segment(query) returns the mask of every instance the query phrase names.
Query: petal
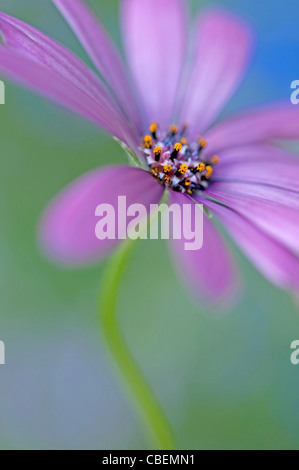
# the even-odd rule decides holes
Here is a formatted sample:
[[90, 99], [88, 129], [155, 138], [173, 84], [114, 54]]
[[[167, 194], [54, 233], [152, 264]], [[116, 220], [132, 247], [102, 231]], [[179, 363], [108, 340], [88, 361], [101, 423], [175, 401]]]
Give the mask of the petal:
[[[75, 265], [97, 261], [105, 256], [118, 245], [119, 240], [97, 240], [95, 233], [95, 228], [99, 219], [95, 214], [97, 206], [101, 204], [109, 204], [114, 207], [117, 215], [118, 196], [127, 196], [127, 207], [132, 204], [143, 204], [149, 213], [150, 204], [157, 204], [163, 195], [164, 189], [154, 180], [150, 174], [140, 169], [129, 167], [115, 166], [91, 171], [74, 182], [52, 201], [46, 211], [42, 220], [40, 230], [40, 238], [43, 249], [54, 260], [71, 265]], [[118, 231], [118, 223], [116, 219], [116, 239]]]
[[[299, 203], [298, 194], [291, 199], [288, 192], [271, 187], [271, 191], [266, 192], [265, 196], [256, 196], [255, 189], [247, 186], [246, 193], [238, 193], [235, 191], [231, 191], [226, 187], [225, 183], [220, 184], [214, 183], [206, 194], [220, 201], [228, 206], [238, 213], [244, 216], [256, 226], [263, 231], [292, 250], [299, 256]], [[287, 203], [291, 200], [294, 203], [292, 207]], [[284, 193], [286, 193], [286, 197], [284, 200]]]
[[116, 97], [120, 105], [129, 118], [135, 125], [138, 131], [141, 132], [141, 121], [135, 98], [128, 80], [126, 71], [121, 57], [117, 49], [108, 35], [103, 26], [88, 6], [82, 0], [52, 0], [71, 27], [85, 49]]
[[190, 126], [190, 134], [203, 133], [231, 97], [243, 77], [248, 64], [252, 43], [251, 33], [247, 24], [231, 14], [220, 10], [211, 10], [201, 16], [197, 28], [195, 42], [196, 46], [194, 62], [186, 92], [182, 112], [182, 122], [188, 122]]
[[30, 26], [1, 12], [0, 17], [0, 30], [8, 49], [1, 48], [0, 70], [11, 78], [17, 80], [89, 119], [123, 140], [128, 136], [132, 139], [132, 132], [114, 101], [96, 75], [77, 57], [58, 43]]
[[146, 124], [157, 120], [162, 127], [170, 125], [173, 118], [174, 108], [177, 97], [178, 88], [185, 56], [186, 26], [186, 12], [183, 0], [122, 0], [122, 9], [123, 37], [125, 43], [127, 56], [135, 82], [146, 111]]
[[[242, 250], [256, 267], [260, 270], [262, 274], [272, 282], [280, 287], [298, 292], [299, 286], [299, 259], [285, 246], [281, 243], [276, 241], [245, 217], [228, 207], [207, 199], [205, 199], [205, 206], [216, 214], [231, 235]], [[197, 199], [202, 203], [202, 197]]]
[[[191, 251], [185, 250], [185, 238], [178, 240], [172, 240], [172, 248], [173, 256], [177, 266], [178, 272], [181, 273], [184, 280], [193, 295], [206, 303], [209, 307], [223, 307], [228, 300], [231, 301], [235, 296], [240, 287], [237, 275], [237, 270], [229, 249], [215, 227], [207, 217], [205, 217], [203, 227], [203, 244], [202, 248], [196, 251]], [[182, 207], [183, 204], [194, 204], [191, 200], [182, 194], [171, 191], [170, 200], [170, 204], [178, 204]]]
[[[285, 162], [283, 159], [275, 158], [275, 153], [273, 150], [273, 160], [267, 159], [263, 160], [261, 155], [260, 161], [248, 161], [248, 160], [222, 164], [215, 168], [213, 180], [219, 182], [234, 182], [232, 181], [239, 182], [258, 184], [270, 186], [287, 190], [299, 192], [299, 160], [294, 158], [292, 160], [287, 152], [285, 152]], [[284, 152], [279, 152], [281, 156]]]
[[[219, 165], [216, 167], [223, 169], [226, 167], [228, 169], [233, 165], [241, 163], [254, 162], [258, 168], [259, 163], [268, 161], [269, 162], [274, 161], [283, 164], [291, 164], [298, 163], [298, 155], [270, 143], [257, 143], [234, 147], [221, 149], [218, 153], [220, 160]], [[207, 158], [213, 156], [215, 152], [211, 152], [210, 146], [208, 146], [206, 152]]]
[[216, 153], [224, 149], [243, 145], [280, 139], [299, 139], [299, 111], [296, 106], [289, 103], [284, 104], [277, 104], [262, 108], [257, 109], [237, 115], [225, 120], [209, 130], [206, 136], [209, 142], [209, 152]]

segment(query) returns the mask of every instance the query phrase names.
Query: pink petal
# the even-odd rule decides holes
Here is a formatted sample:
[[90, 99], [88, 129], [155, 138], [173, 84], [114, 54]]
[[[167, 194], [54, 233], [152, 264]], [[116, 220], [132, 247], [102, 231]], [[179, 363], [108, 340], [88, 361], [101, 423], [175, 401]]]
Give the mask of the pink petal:
[[152, 121], [157, 121], [162, 127], [170, 125], [173, 118], [174, 108], [177, 98], [178, 87], [185, 57], [185, 48], [187, 31], [185, 6], [183, 0], [122, 0], [122, 11], [123, 37], [129, 62], [135, 82], [146, 111], [146, 126]]
[[299, 112], [298, 108], [290, 103], [281, 103], [262, 108], [258, 108], [254, 110], [241, 114], [235, 116], [222, 122], [209, 130], [205, 136], [208, 140], [209, 144], [209, 151], [214, 154], [221, 150], [234, 147], [280, 139], [299, 139]]
[[[216, 214], [231, 235], [242, 250], [256, 267], [261, 271], [261, 273], [273, 283], [285, 289], [289, 289], [298, 292], [299, 286], [299, 258], [295, 255], [285, 246], [261, 230], [246, 217], [236, 212], [230, 208], [212, 201], [205, 198], [205, 206]], [[201, 203], [203, 198], [198, 198]]]
[[28, 25], [1, 12], [0, 17], [0, 30], [8, 49], [1, 47], [0, 70], [6, 75], [60, 103], [81, 115], [91, 120], [118, 137], [123, 140], [128, 139], [133, 140], [132, 132], [114, 101], [98, 78], [84, 63], [68, 50], [55, 41]]
[[194, 62], [186, 92], [181, 118], [183, 122], [188, 122], [190, 126], [190, 134], [203, 133], [231, 97], [240, 83], [248, 64], [252, 43], [251, 33], [247, 24], [231, 14], [220, 10], [213, 10], [207, 12], [200, 18], [196, 33], [195, 43], [196, 47]]
[[134, 96], [132, 91], [122, 59], [117, 49], [103, 26], [85, 2], [78, 0], [52, 0], [71, 27], [94, 63], [105, 80], [110, 87], [120, 104], [122, 108], [129, 118], [135, 125], [138, 131], [141, 132], [141, 120]]
[[[253, 188], [248, 184], [244, 193], [239, 193], [229, 188], [231, 185], [223, 183], [214, 183], [206, 194], [220, 201], [248, 219], [257, 227], [292, 250], [299, 256], [299, 233], [298, 229], [299, 225], [299, 204], [298, 193], [296, 197], [290, 198], [288, 191], [272, 188], [268, 191], [263, 188], [258, 196]], [[293, 203], [292, 207], [289, 205], [290, 199]], [[266, 194], [261, 195], [262, 191]]]
[[[143, 204], [149, 213], [150, 204], [157, 204], [163, 195], [164, 189], [161, 185], [157, 183], [151, 175], [143, 170], [130, 167], [115, 166], [97, 169], [83, 176], [73, 183], [52, 201], [46, 211], [41, 223], [40, 234], [41, 243], [43, 248], [49, 256], [57, 261], [73, 265], [97, 261], [106, 255], [119, 244], [119, 239], [99, 241], [95, 234], [95, 227], [100, 218], [95, 215], [96, 208], [100, 204], [111, 204], [115, 209], [117, 215], [118, 196], [127, 196], [127, 206], [134, 204]], [[116, 222], [116, 235], [118, 232], [118, 226]]]
[[[172, 240], [172, 250], [178, 271], [182, 276], [192, 294], [211, 307], [223, 307], [226, 302], [232, 300], [235, 296], [240, 287], [235, 264], [228, 247], [209, 218], [205, 216], [203, 230], [203, 245], [201, 249], [196, 251], [189, 251], [185, 250], [185, 239], [177, 240]], [[182, 207], [183, 204], [194, 204], [191, 200], [182, 194], [171, 191], [170, 196], [170, 204], [178, 204]]]
[[[260, 154], [260, 161], [254, 160], [250, 161], [245, 159], [246, 160], [235, 161], [230, 163], [226, 163], [215, 168], [215, 171], [213, 180], [219, 182], [239, 182], [266, 185], [292, 191], [299, 192], [299, 159], [291, 158], [289, 153], [285, 152], [285, 161], [283, 158], [279, 158], [273, 149], [273, 159], [263, 159], [262, 154]], [[279, 151], [279, 155], [282, 157], [284, 151]]]
[[[298, 155], [290, 152], [276, 145], [269, 143], [253, 143], [253, 144], [221, 149], [218, 153], [220, 160], [219, 165], [217, 165], [217, 169], [219, 168], [224, 169], [225, 167], [229, 170], [233, 165], [241, 163], [254, 162], [258, 168], [259, 163], [276, 161], [284, 164], [291, 164], [298, 163]], [[214, 155], [214, 154], [208, 145], [206, 152], [208, 158]]]

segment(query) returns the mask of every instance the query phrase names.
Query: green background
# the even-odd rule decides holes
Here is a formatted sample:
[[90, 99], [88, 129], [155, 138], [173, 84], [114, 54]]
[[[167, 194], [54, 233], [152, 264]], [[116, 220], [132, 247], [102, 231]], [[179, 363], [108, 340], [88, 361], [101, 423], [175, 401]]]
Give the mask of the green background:
[[[96, 321], [96, 300], [106, 262], [92, 268], [71, 271], [53, 265], [39, 252], [36, 241], [36, 229], [40, 215], [47, 202], [68, 183], [91, 168], [115, 162], [125, 162], [125, 156], [112, 139], [78, 118], [14, 85], [6, 83], [6, 106], [0, 106], [1, 170], [0, 175], [0, 339], [5, 342], [7, 364], [0, 367], [0, 449], [146, 449], [147, 443], [142, 427], [130, 401], [120, 387]], [[120, 293], [119, 318], [131, 349], [159, 397], [175, 430], [181, 449], [299, 449], [299, 368], [290, 363], [290, 343], [299, 337], [298, 307], [290, 296], [272, 286], [258, 274], [243, 256], [234, 247], [243, 280], [244, 295], [234, 311], [217, 314], [205, 311], [191, 300], [173, 270], [166, 244], [161, 241], [143, 241], [138, 243]], [[298, 1], [271, 2], [271, 10], [259, 2], [228, 1], [224, 3], [254, 23], [258, 34], [258, 51], [253, 67], [240, 90], [225, 112], [277, 98], [289, 99], [291, 81], [299, 78], [299, 34], [296, 20]], [[0, 0], [0, 10], [15, 15], [39, 28], [62, 42], [88, 61], [82, 49], [64, 21], [48, 0]], [[115, 39], [120, 44], [118, 26], [118, 1], [94, 0], [92, 4]], [[223, 5], [219, 2], [194, 2], [193, 7], [209, 4]]]

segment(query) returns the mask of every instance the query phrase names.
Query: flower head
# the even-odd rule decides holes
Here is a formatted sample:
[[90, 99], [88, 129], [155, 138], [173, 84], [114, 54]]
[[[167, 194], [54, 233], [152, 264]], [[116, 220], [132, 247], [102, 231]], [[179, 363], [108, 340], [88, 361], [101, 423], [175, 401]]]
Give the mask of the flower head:
[[[267, 278], [281, 287], [299, 291], [299, 245], [296, 228], [299, 220], [298, 185], [299, 167], [297, 157], [273, 144], [276, 139], [293, 139], [299, 137], [299, 114], [290, 104], [273, 105], [238, 115], [214, 125], [214, 121], [239, 84], [247, 67], [251, 51], [252, 38], [249, 25], [227, 12], [212, 9], [201, 15], [196, 26], [192, 64], [187, 63], [188, 18], [185, 0], [122, 0], [121, 16], [124, 42], [130, 73], [126, 68], [121, 57], [104, 29], [83, 0], [53, 0], [76, 34], [108, 86], [77, 57], [61, 45], [30, 26], [5, 14], [0, 14], [0, 28], [5, 44], [0, 47], [0, 72], [59, 103], [101, 127], [122, 141], [139, 160], [142, 168], [112, 167], [92, 171], [64, 190], [50, 205], [42, 221], [41, 232], [44, 248], [62, 262], [81, 263], [97, 260], [113, 249], [118, 242], [109, 240], [100, 242], [94, 236], [94, 210], [101, 200], [115, 205], [118, 195], [126, 195], [129, 203], [142, 203], [147, 207], [160, 201], [165, 187], [169, 188], [170, 201], [179, 204], [200, 202], [221, 221], [240, 247]], [[233, 292], [237, 284], [235, 265], [227, 246], [210, 219], [205, 217], [203, 248], [196, 253], [183, 250], [184, 240], [173, 240], [173, 255], [191, 290], [210, 303], [220, 302]]]

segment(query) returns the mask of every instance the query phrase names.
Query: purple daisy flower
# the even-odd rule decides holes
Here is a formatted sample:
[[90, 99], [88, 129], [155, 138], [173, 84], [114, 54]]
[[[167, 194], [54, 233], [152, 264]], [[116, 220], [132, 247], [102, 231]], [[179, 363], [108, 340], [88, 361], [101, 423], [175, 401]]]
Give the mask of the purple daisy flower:
[[[107, 255], [120, 242], [116, 240], [99, 241], [95, 236], [95, 209], [100, 202], [116, 205], [119, 195], [126, 195], [128, 204], [141, 203], [148, 208], [161, 200], [165, 187], [169, 188], [169, 203], [199, 202], [219, 219], [250, 260], [269, 280], [282, 288], [297, 292], [299, 287], [299, 240], [297, 234], [299, 202], [299, 166], [296, 156], [273, 143], [279, 139], [297, 139], [299, 135], [299, 113], [290, 103], [273, 105], [238, 115], [215, 124], [217, 116], [237, 88], [247, 68], [252, 47], [252, 36], [248, 25], [229, 13], [217, 10], [206, 11], [198, 20], [190, 48], [187, 40], [190, 29], [185, 1], [178, 0], [122, 0], [121, 17], [124, 43], [129, 67], [127, 71], [119, 54], [104, 29], [83, 0], [53, 0], [74, 31], [101, 74], [103, 81], [69, 50], [30, 26], [5, 14], [0, 14], [0, 27], [4, 43], [0, 48], [0, 73], [59, 103], [101, 127], [121, 141], [140, 161], [140, 168], [113, 166], [92, 171], [69, 186], [51, 203], [44, 216], [41, 226], [41, 236], [45, 250], [57, 260], [74, 265], [98, 260]], [[172, 241], [172, 253], [188, 286], [209, 304], [219, 304], [235, 292], [238, 276], [233, 258], [227, 245], [208, 216], [204, 219], [204, 247], [196, 252], [184, 250], [185, 239]]]

